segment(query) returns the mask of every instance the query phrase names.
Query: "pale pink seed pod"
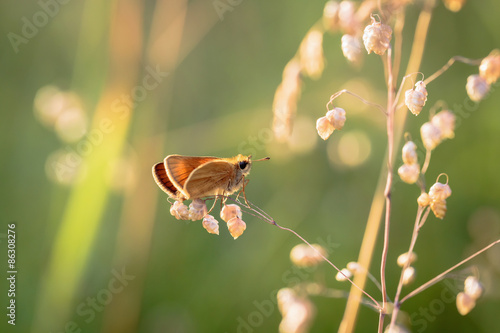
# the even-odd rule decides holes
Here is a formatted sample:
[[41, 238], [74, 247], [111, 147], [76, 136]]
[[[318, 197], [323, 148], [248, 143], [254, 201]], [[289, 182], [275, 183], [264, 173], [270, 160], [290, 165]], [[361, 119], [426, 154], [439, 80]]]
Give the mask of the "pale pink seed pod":
[[403, 147], [402, 150], [402, 157], [404, 164], [416, 164], [418, 161], [416, 149], [417, 148], [416, 144], [412, 141], [407, 141]]
[[428, 94], [426, 87], [426, 85], [424, 81], [419, 81], [415, 83], [415, 86], [414, 90], [420, 92], [424, 95], [426, 100], [427, 100]]
[[300, 60], [301, 68], [304, 74], [314, 79], [320, 78], [324, 68], [323, 44], [323, 33], [318, 30], [311, 30], [306, 36], [302, 42], [299, 48]]
[[433, 201], [436, 200], [444, 200], [451, 196], [452, 192], [450, 187], [448, 184], [444, 184], [439, 182], [436, 182], [436, 183], [432, 185], [429, 191], [429, 196]]
[[227, 222], [228, 229], [231, 235], [234, 239], [236, 239], [243, 234], [243, 233], [246, 228], [246, 223], [238, 217], [234, 217]]
[[432, 150], [438, 145], [441, 143], [442, 139], [441, 140], [442, 135], [440, 129], [432, 124], [431, 122], [427, 122], [422, 125], [420, 129], [421, 135], [422, 140], [424, 145], [427, 150]]
[[417, 164], [404, 164], [398, 169], [398, 173], [401, 179], [402, 180], [406, 183], [410, 184], [414, 184], [418, 179], [420, 172], [420, 166]]
[[324, 140], [328, 139], [335, 129], [329, 120], [326, 116], [317, 119], [316, 126], [316, 128], [319, 136]]
[[349, 262], [346, 266], [348, 270], [355, 274], [361, 273], [365, 271], [361, 265], [357, 262]]
[[493, 50], [487, 57], [483, 59], [479, 67], [479, 75], [486, 80], [487, 84], [492, 84], [496, 82], [500, 77], [500, 50]]
[[346, 120], [346, 113], [344, 109], [337, 107], [336, 106], [333, 110], [329, 110], [326, 115], [326, 117], [334, 128], [335, 129], [339, 130], [343, 128]]
[[242, 218], [241, 208], [238, 205], [234, 204], [225, 204], [221, 210], [220, 215], [221, 219], [226, 222], [227, 222], [234, 217], [237, 217]]
[[431, 118], [431, 123], [440, 130], [442, 139], [450, 139], [454, 138], [454, 134], [456, 118], [452, 112], [448, 110], [443, 110], [438, 113]]
[[317, 265], [323, 261], [322, 255], [326, 257], [327, 255], [326, 251], [323, 247], [318, 244], [312, 244], [312, 248], [306, 244], [298, 244], [291, 249], [290, 255], [290, 259], [295, 266], [302, 267], [311, 267]]
[[442, 199], [436, 199], [438, 200], [433, 200], [430, 205], [431, 209], [436, 217], [437, 218], [442, 219], [444, 218], [447, 211], [446, 200]]
[[290, 288], [283, 288], [278, 291], [277, 297], [278, 309], [282, 315], [282, 319], [279, 326], [279, 333], [305, 333], [309, 331], [309, 327], [315, 313], [315, 309], [310, 300], [305, 297], [300, 296]]
[[203, 226], [209, 233], [219, 235], [219, 225], [217, 220], [211, 215], [208, 215], [207, 213], [203, 219], [202, 224]]
[[413, 283], [416, 277], [416, 271], [414, 267], [410, 266], [409, 266], [404, 270], [403, 275], [403, 285], [407, 285]]
[[188, 208], [183, 202], [179, 201], [175, 201], [172, 205], [170, 209], [170, 212], [172, 216], [179, 220], [189, 220], [189, 213]]
[[345, 58], [352, 63], [359, 64], [361, 61], [363, 53], [362, 52], [362, 45], [360, 39], [354, 36], [348, 34], [344, 34], [341, 39], [341, 47]]
[[417, 200], [418, 205], [422, 207], [424, 207], [428, 206], [431, 202], [431, 200], [428, 194], [424, 192], [422, 193], [421, 193]]
[[411, 333], [411, 331], [406, 327], [401, 324], [395, 324], [393, 325], [387, 325], [385, 329], [384, 328], [384, 333]]
[[465, 281], [464, 284], [464, 292], [471, 297], [476, 300], [481, 296], [484, 290], [483, 286], [482, 285], [476, 277], [472, 276], [468, 276]]
[[466, 89], [469, 97], [473, 101], [478, 102], [484, 98], [488, 93], [490, 89], [490, 86], [486, 80], [478, 75], [470, 75], [467, 79]]
[[467, 315], [475, 306], [476, 304], [475, 299], [473, 298], [469, 295], [463, 292], [461, 292], [457, 294], [456, 303], [457, 309], [459, 313], [463, 316]]
[[405, 92], [405, 103], [408, 108], [414, 115], [418, 115], [421, 111], [426, 102], [426, 96], [421, 91], [413, 90], [415, 89], [410, 89]]
[[389, 26], [376, 21], [372, 17], [372, 24], [367, 26], [364, 30], [363, 39], [364, 45], [369, 55], [372, 51], [378, 55], [383, 55], [390, 45], [392, 34], [392, 30]]
[[338, 2], [330, 0], [326, 2], [323, 12], [323, 23], [325, 28], [331, 32], [336, 32], [339, 28], [339, 9], [340, 7]]
[[192, 221], [201, 220], [207, 213], [207, 208], [205, 202], [202, 200], [198, 198], [193, 200], [189, 207], [189, 217]]
[[352, 277], [352, 273], [349, 269], [345, 268], [344, 268], [340, 271], [342, 272], [337, 272], [336, 276], [336, 280], [340, 282], [347, 281], [348, 277], [349, 279]]
[[355, 34], [360, 28], [360, 23], [356, 16], [356, 7], [354, 1], [341, 1], [339, 5], [339, 9], [338, 13], [340, 28], [341, 26], [342, 31], [348, 34]]
[[406, 252], [397, 257], [397, 262], [398, 266], [403, 267], [408, 263], [411, 265], [413, 263], [418, 259], [417, 254], [413, 252], [409, 256], [408, 252]]

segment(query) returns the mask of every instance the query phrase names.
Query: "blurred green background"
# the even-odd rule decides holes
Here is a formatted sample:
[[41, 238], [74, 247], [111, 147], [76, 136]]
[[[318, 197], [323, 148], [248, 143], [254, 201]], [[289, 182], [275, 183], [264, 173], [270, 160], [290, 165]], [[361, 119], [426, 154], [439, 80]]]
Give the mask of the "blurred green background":
[[[347, 125], [324, 143], [315, 133], [315, 119], [324, 115], [326, 102], [333, 93], [346, 87], [368, 99], [383, 103], [385, 95], [380, 57], [367, 56], [359, 69], [348, 66], [341, 52], [339, 34], [326, 34], [323, 43], [327, 66], [320, 80], [305, 79], [292, 144], [282, 144], [273, 139], [271, 130], [273, 97], [287, 62], [292, 58], [306, 32], [321, 17], [325, 1], [173, 1], [46, 1], [23, 3], [6, 0], [0, 3], [1, 50], [0, 71], [2, 182], [0, 193], [2, 220], [0, 244], [3, 276], [7, 276], [7, 224], [15, 222], [17, 241], [16, 327], [10, 326], [2, 313], [1, 332], [276, 332], [281, 318], [273, 295], [293, 278], [317, 280], [331, 287], [348, 290], [348, 285], [335, 281], [335, 270], [325, 266], [307, 272], [293, 270], [288, 252], [299, 241], [293, 235], [246, 215], [247, 229], [235, 242], [221, 223], [220, 236], [209, 235], [198, 222], [176, 221], [170, 214], [166, 195], [158, 189], [151, 175], [151, 166], [170, 154], [229, 156], [252, 153], [256, 157], [272, 156], [270, 161], [254, 165], [246, 192], [248, 198], [275, 218], [282, 225], [292, 228], [310, 241], [330, 244], [330, 259], [340, 267], [357, 257], [386, 146], [385, 123], [381, 115], [349, 97], [341, 97], [337, 105], [347, 109]], [[417, 278], [413, 286], [420, 285], [500, 235], [500, 95], [496, 85], [488, 97], [460, 118], [455, 138], [440, 145], [434, 152], [426, 180], [431, 185], [440, 172], [448, 173], [453, 194], [448, 201], [448, 214], [442, 222], [431, 216], [417, 243]], [[499, 1], [469, 1], [459, 13], [452, 13], [437, 3], [420, 71], [429, 76], [455, 55], [479, 59], [500, 46]], [[498, 246], [474, 261], [487, 292], [468, 316], [459, 315], [453, 302], [443, 300], [442, 290], [450, 287], [441, 282], [402, 307], [414, 321], [413, 332], [497, 332], [500, 307], [500, 250]], [[408, 249], [419, 188], [396, 182], [387, 275], [390, 296], [394, 294], [400, 271], [394, 260]], [[442, 99], [453, 109], [466, 108], [466, 76], [477, 73], [477, 68], [458, 63], [428, 87], [428, 107]], [[344, 311], [345, 299], [311, 298], [318, 309], [311, 332], [336, 332]], [[404, 35], [404, 66], [418, 13], [418, 5], [409, 7]], [[362, 307], [357, 332], [374, 331], [379, 317], [374, 311]], [[415, 138], [428, 113], [427, 106], [418, 118], [411, 116], [406, 126]], [[0, 284], [1, 306], [6, 313], [8, 284], [4, 277]], [[378, 243], [371, 271], [378, 276], [381, 247]], [[214, 6], [222, 3], [230, 7], [220, 18]], [[460, 286], [464, 276], [459, 274], [451, 283]], [[380, 298], [372, 284], [366, 290]], [[358, 146], [359, 156], [351, 150]]]

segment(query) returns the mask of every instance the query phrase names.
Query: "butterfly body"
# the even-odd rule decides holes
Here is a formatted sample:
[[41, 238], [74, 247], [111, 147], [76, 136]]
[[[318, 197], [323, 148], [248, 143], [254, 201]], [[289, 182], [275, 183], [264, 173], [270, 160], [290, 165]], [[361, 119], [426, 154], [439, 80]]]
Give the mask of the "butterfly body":
[[159, 187], [173, 199], [182, 201], [188, 199], [193, 199], [219, 195], [230, 195], [239, 190], [242, 186], [244, 181], [244, 177], [249, 174], [252, 165], [251, 156], [245, 156], [240, 154], [232, 158], [202, 157], [175, 155], [170, 155], [166, 157], [162, 163], [158, 163], [152, 167], [153, 176]]

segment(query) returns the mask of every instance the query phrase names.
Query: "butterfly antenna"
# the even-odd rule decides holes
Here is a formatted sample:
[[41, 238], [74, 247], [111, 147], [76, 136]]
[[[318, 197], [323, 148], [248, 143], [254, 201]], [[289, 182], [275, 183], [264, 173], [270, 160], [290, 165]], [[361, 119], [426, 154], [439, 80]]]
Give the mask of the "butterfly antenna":
[[266, 158], [262, 158], [257, 160], [253, 160], [253, 162], [261, 161], [268, 160], [271, 158], [269, 157], [264, 157]]

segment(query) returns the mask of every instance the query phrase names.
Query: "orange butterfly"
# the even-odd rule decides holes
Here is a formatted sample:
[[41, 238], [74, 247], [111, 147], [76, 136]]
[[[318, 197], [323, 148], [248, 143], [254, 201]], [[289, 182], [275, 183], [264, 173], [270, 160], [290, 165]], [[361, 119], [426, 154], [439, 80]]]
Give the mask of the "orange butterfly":
[[[158, 163], [152, 167], [153, 176], [159, 187], [173, 199], [182, 201], [188, 199], [193, 199], [219, 195], [231, 195], [240, 189], [243, 185], [245, 176], [249, 174], [252, 164], [251, 156], [245, 156], [240, 154], [231, 158], [205, 157], [201, 157], [174, 155], [170, 155], [165, 158], [163, 163]], [[268, 157], [254, 161], [268, 160]]]

